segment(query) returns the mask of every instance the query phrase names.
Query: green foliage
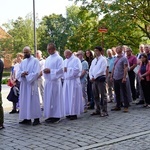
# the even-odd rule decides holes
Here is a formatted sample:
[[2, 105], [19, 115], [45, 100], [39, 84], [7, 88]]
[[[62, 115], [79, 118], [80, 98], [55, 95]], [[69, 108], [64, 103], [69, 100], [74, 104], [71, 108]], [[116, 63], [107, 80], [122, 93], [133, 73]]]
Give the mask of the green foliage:
[[98, 35], [98, 31], [97, 24], [98, 26], [98, 21], [97, 17], [90, 12], [85, 9], [81, 11], [81, 8], [80, 8], [76, 6], [72, 6], [68, 8], [67, 9], [67, 18], [69, 26], [70, 26], [69, 31], [69, 35], [66, 47], [67, 48], [71, 49], [73, 51], [84, 50], [93, 48], [93, 44], [95, 46], [94, 44], [99, 43], [99, 41], [97, 37]]
[[33, 49], [33, 23], [31, 14], [29, 14], [24, 18], [26, 19], [24, 19], [20, 17], [18, 17], [18, 19], [14, 21], [15, 20], [13, 20], [8, 23], [4, 24], [5, 28], [7, 29], [9, 34], [13, 37], [13, 54], [16, 55], [16, 53], [21, 52], [24, 47], [28, 45], [29, 46]]
[[[108, 27], [108, 32], [103, 34], [104, 36], [103, 38], [105, 50], [119, 44], [123, 45], [127, 45], [131, 47], [136, 54], [140, 43], [146, 43], [150, 42], [150, 10], [149, 8], [150, 4], [150, 0], [99, 0], [76, 0], [77, 3], [79, 1], [83, 3], [81, 7], [75, 6], [76, 5], [71, 6], [66, 9], [66, 17], [59, 15], [53, 14], [48, 16], [44, 16], [39, 24], [37, 24], [37, 47], [44, 52], [44, 56], [48, 56], [46, 49], [48, 43], [53, 42], [56, 44], [57, 49], [62, 56], [64, 49], [69, 49], [73, 51], [92, 49], [97, 45], [101, 45], [102, 34], [97, 31], [99, 27]], [[7, 29], [9, 34], [13, 37], [14, 55], [18, 52], [22, 51], [24, 46], [28, 45], [33, 49], [33, 24], [32, 17], [30, 14], [24, 19], [20, 17], [16, 20], [9, 23], [5, 24], [6, 29]], [[5, 42], [5, 47], [10, 41]]]
[[61, 15], [52, 14], [52, 15], [47, 16], [43, 17], [43, 18], [38, 29], [37, 28], [37, 33], [39, 38], [38, 45], [39, 49], [44, 50], [46, 53], [47, 44], [51, 42], [54, 42], [56, 45], [57, 49], [61, 54], [63, 49], [64, 50], [67, 40], [68, 37], [67, 32], [67, 25], [66, 18], [65, 18]]
[[6, 77], [4, 80], [3, 78], [1, 83], [3, 84], [7, 84], [8, 80]]
[[[107, 32], [104, 36], [105, 49], [110, 47], [118, 45], [116, 44], [128, 45], [130, 46], [136, 51], [140, 43], [148, 43], [150, 38], [150, 11], [149, 7], [150, 5], [150, 1], [148, 0], [114, 0], [110, 1], [104, 0], [93, 0], [91, 1], [85, 0], [80, 0], [80, 2], [82, 1], [83, 5], [82, 10], [83, 11], [86, 9], [93, 12], [95, 15], [99, 16], [103, 16], [99, 21], [99, 26], [104, 26], [108, 28], [108, 34]], [[79, 0], [76, 0], [77, 3]]]

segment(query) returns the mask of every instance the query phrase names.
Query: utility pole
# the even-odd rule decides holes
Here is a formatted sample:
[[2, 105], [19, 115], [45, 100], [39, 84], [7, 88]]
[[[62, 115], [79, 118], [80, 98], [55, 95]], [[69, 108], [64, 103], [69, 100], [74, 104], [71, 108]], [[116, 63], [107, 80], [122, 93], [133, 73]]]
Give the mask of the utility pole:
[[36, 58], [36, 52], [37, 48], [36, 41], [36, 26], [35, 13], [35, 0], [33, 0], [33, 18], [34, 32], [34, 55]]

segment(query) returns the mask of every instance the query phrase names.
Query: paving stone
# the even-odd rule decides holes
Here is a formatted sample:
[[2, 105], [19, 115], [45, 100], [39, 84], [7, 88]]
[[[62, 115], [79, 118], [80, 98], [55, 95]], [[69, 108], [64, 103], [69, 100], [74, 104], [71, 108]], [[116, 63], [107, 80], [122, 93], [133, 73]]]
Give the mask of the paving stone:
[[[37, 149], [60, 150], [58, 149], [64, 150], [71, 149], [80, 149], [80, 148], [84, 149], [89, 146], [92, 146], [88, 149], [107, 150], [133, 150], [131, 149], [138, 150], [150, 150], [150, 143], [149, 145], [150, 138], [150, 134], [140, 136], [122, 141], [122, 140], [117, 143], [105, 144], [99, 147], [91, 147], [96, 144], [102, 144], [109, 141], [120, 138], [137, 133], [141, 133], [145, 131], [150, 131], [150, 120], [149, 109], [139, 108], [139, 106], [133, 105], [130, 108], [130, 112], [125, 114], [121, 112], [111, 112], [110, 109], [114, 104], [108, 104], [108, 108], [110, 116], [106, 118], [101, 118], [97, 116], [90, 116], [91, 110], [86, 113], [79, 116], [77, 120], [73, 121], [68, 120], [64, 118], [60, 123], [56, 124], [47, 124], [44, 122], [44, 118], [41, 118], [41, 125], [36, 127], [31, 126], [19, 125], [18, 114], [13, 114], [11, 115], [5, 112], [5, 129], [0, 131], [0, 149], [8, 150], [15, 149], [22, 150], [26, 149], [32, 150]], [[139, 149], [134, 149], [136, 147]]]

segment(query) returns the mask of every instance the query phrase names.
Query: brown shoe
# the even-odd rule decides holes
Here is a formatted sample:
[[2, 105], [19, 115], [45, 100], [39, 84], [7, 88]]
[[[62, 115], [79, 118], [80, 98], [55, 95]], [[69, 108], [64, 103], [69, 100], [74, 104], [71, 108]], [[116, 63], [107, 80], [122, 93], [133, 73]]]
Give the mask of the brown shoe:
[[122, 109], [118, 107], [114, 107], [116, 108], [112, 108], [111, 111], [120, 111]]
[[128, 112], [128, 108], [124, 108], [123, 112], [126, 113]]

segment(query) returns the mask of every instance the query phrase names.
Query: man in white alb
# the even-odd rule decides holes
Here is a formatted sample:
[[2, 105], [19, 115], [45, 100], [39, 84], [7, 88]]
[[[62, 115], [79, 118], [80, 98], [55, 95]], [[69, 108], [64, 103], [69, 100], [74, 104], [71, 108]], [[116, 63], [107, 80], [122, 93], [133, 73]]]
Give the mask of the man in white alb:
[[64, 78], [63, 93], [65, 101], [66, 117], [70, 119], [71, 120], [77, 119], [77, 115], [81, 115], [79, 114], [82, 113], [84, 109], [82, 97], [82, 88], [80, 80], [80, 78], [82, 70], [82, 65], [80, 60], [75, 56], [74, 55], [70, 50], [65, 50], [64, 55], [67, 58], [64, 61]]
[[65, 116], [65, 111], [64, 109], [65, 105], [62, 92], [62, 86], [61, 79], [63, 76], [63, 60], [61, 56], [56, 52], [56, 48], [54, 43], [49, 43], [47, 46], [47, 50], [50, 56], [46, 59], [44, 68], [43, 73], [45, 79], [44, 96], [44, 117], [48, 119], [44, 120], [48, 123], [57, 123], [59, 122], [61, 118]]
[[20, 67], [17, 76], [17, 78], [20, 82], [20, 94], [19, 98], [20, 106], [19, 119], [24, 121], [18, 122], [21, 124], [31, 124], [31, 119], [34, 119], [33, 125], [37, 125], [41, 123], [40, 122], [39, 118], [41, 117], [41, 113], [39, 97], [38, 86], [38, 78], [40, 71], [40, 67], [38, 59], [37, 59], [31, 55], [31, 52], [30, 47], [26, 46], [23, 50], [24, 56], [25, 59], [20, 63]]

